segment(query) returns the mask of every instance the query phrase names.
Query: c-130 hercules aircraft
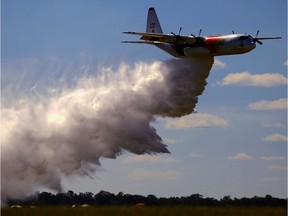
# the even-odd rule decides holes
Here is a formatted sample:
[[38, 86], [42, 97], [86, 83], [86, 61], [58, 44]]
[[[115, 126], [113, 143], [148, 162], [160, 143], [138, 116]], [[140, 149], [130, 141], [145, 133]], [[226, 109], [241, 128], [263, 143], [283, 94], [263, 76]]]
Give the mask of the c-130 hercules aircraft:
[[218, 36], [210, 36], [204, 37], [200, 36], [201, 29], [198, 37], [192, 34], [187, 36], [181, 36], [180, 33], [182, 28], [180, 28], [178, 36], [172, 32], [169, 34], [163, 34], [155, 9], [152, 6], [148, 11], [147, 24], [145, 33], [137, 32], [122, 32], [125, 34], [139, 35], [142, 41], [121, 41], [124, 43], [147, 44], [154, 45], [175, 57], [181, 58], [185, 58], [202, 57], [241, 54], [246, 53], [252, 50], [256, 47], [256, 43], [263, 44], [260, 40], [277, 39], [281, 39], [281, 37], [258, 37], [259, 30], [254, 38], [250, 35], [242, 34], [234, 34]]

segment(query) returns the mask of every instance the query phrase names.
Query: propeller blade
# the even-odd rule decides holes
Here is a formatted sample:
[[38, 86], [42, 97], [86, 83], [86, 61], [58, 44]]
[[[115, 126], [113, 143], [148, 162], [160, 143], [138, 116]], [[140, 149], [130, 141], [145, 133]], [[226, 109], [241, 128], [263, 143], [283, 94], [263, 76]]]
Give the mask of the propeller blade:
[[180, 35], [182, 28], [181, 26], [178, 33], [178, 35]]
[[256, 38], [257, 38], [259, 33], [259, 31], [258, 29], [255, 37]]
[[256, 39], [255, 41], [261, 45], [263, 45], [263, 42], [259, 41], [261, 40]]

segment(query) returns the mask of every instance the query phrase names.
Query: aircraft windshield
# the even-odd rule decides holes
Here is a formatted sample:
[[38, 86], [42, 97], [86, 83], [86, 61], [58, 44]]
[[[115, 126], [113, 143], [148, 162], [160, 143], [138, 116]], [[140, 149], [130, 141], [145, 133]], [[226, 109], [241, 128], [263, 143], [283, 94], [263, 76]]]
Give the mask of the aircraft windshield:
[[239, 40], [240, 39], [241, 40], [245, 40], [249, 39], [249, 36], [240, 36]]

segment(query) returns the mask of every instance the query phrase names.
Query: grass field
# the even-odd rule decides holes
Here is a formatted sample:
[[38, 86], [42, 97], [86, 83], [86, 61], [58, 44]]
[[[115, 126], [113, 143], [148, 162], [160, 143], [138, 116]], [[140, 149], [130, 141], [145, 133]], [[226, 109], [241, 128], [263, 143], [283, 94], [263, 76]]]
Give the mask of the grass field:
[[115, 216], [113, 215], [122, 216], [148, 216], [146, 215], [157, 216], [161, 215], [170, 216], [214, 216], [280, 216], [286, 216], [287, 212], [286, 208], [258, 207], [193, 207], [189, 206], [163, 207], [144, 207], [122, 206], [103, 206], [99, 207], [90, 207], [84, 208], [78, 207], [74, 208], [68, 207], [43, 207], [31, 208], [25, 207], [17, 209], [15, 208], [1, 208], [1, 216], [41, 216], [62, 215], [93, 216]]

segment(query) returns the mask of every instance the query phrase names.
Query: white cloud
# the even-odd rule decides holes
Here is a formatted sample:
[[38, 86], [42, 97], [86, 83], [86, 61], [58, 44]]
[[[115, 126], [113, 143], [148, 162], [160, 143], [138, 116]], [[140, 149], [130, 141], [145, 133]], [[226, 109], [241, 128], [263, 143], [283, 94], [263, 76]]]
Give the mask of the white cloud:
[[121, 161], [121, 163], [125, 164], [134, 163], [146, 162], [153, 163], [174, 163], [178, 161], [172, 157], [168, 157], [147, 155], [137, 155], [135, 156], [127, 157], [127, 158]]
[[265, 128], [284, 128], [285, 127], [282, 123], [278, 122], [276, 123], [272, 123], [262, 122], [262, 127]]
[[281, 178], [273, 176], [268, 176], [270, 177], [264, 177], [260, 180], [263, 182], [265, 182], [276, 183], [281, 182]]
[[229, 156], [228, 159], [235, 160], [250, 160], [254, 159], [253, 156], [250, 155], [245, 153], [239, 153], [234, 156]]
[[280, 99], [272, 101], [268, 101], [264, 100], [253, 103], [248, 105], [248, 108], [252, 110], [277, 110], [286, 109], [287, 107], [287, 98], [280, 98]]
[[222, 69], [227, 68], [227, 64], [223, 62], [219, 61], [221, 60], [216, 59], [214, 60], [213, 69], [218, 70]]
[[276, 86], [281, 85], [286, 85], [287, 83], [287, 77], [284, 76], [278, 73], [274, 73], [256, 74], [251, 74], [248, 72], [242, 72], [238, 73], [232, 73], [227, 75], [219, 84], [223, 86], [228, 85], [234, 85], [247, 86], [268, 87]]
[[198, 114], [193, 114], [176, 119], [170, 119], [166, 121], [165, 127], [169, 129], [187, 129], [194, 128], [213, 127], [227, 127], [229, 123], [225, 120], [219, 117], [208, 114], [202, 113], [204, 114]]
[[286, 142], [287, 140], [287, 136], [276, 133], [275, 133], [273, 134], [272, 134], [264, 138], [263, 140], [267, 142]]
[[261, 157], [262, 160], [271, 161], [281, 161], [286, 160], [286, 158], [282, 156], [265, 156]]
[[272, 165], [268, 166], [268, 169], [274, 170], [285, 171], [287, 170], [287, 166]]
[[283, 64], [284, 66], [288, 66], [288, 60], [286, 60]]
[[136, 169], [134, 170], [128, 174], [128, 176], [130, 179], [137, 180], [175, 180], [179, 178], [182, 174], [179, 171], [175, 170], [159, 171], [143, 169]]

